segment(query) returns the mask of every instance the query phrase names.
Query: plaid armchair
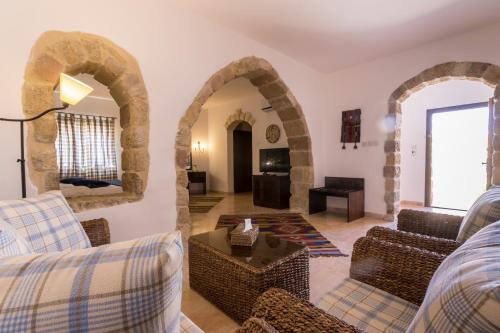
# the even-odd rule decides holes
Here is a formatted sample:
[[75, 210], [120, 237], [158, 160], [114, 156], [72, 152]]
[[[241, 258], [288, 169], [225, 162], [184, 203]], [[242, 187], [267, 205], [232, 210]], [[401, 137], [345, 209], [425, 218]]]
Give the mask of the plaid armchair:
[[[429, 283], [434, 273], [446, 256], [441, 254], [422, 249], [392, 243], [371, 237], [362, 237], [355, 242], [351, 262], [350, 277], [339, 286], [324, 296], [316, 306], [309, 302], [300, 300], [283, 290], [271, 289], [260, 296], [253, 309], [252, 317], [236, 332], [240, 333], [275, 332], [362, 332], [366, 329], [387, 324], [388, 317], [382, 318], [376, 313], [387, 311], [392, 316], [390, 326], [394, 331], [400, 331], [409, 324], [423, 300]], [[366, 301], [365, 305], [353, 311], [344, 305], [348, 304], [360, 304]], [[370, 302], [376, 303], [378, 307], [369, 308]]]
[[98, 219], [83, 221], [80, 222], [91, 243], [92, 247], [96, 247], [110, 243], [110, 232], [109, 225], [107, 220], [103, 218]]

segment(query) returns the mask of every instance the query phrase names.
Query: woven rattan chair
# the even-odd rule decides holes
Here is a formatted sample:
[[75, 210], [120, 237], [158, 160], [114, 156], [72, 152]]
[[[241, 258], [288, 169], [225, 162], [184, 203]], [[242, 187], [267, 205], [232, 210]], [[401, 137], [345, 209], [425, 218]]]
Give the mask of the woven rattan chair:
[[[362, 237], [355, 242], [351, 261], [350, 278], [375, 287], [417, 305], [421, 305], [430, 281], [436, 269], [446, 257], [445, 255], [418, 248], [392, 243], [372, 237]], [[311, 303], [297, 298], [281, 289], [270, 289], [261, 295], [254, 306], [251, 319], [244, 323], [236, 333], [287, 332], [362, 332], [356, 328], [316, 307]]]
[[81, 221], [82, 226], [90, 240], [93, 247], [96, 247], [101, 245], [110, 244], [110, 232], [108, 223], [106, 219], [101, 218], [99, 219], [89, 220], [85, 221]]
[[462, 244], [456, 240], [463, 217], [437, 213], [404, 209], [398, 214], [398, 221], [397, 230], [380, 227], [374, 227], [368, 231], [367, 236], [377, 238], [386, 241], [427, 250], [447, 255], [451, 254], [455, 250]]

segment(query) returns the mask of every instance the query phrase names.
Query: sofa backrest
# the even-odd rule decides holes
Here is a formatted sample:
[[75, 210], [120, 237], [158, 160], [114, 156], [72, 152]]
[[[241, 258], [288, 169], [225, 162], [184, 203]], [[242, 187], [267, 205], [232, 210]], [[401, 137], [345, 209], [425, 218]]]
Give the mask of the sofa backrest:
[[448, 257], [442, 263], [436, 271], [428, 287], [424, 300], [407, 332], [500, 332], [500, 220], [482, 229], [470, 238]]

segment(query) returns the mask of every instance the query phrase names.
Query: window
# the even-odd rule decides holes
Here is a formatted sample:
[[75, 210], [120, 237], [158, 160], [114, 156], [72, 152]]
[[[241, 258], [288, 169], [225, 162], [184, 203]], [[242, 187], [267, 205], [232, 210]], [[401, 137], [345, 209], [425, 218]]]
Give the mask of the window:
[[81, 178], [97, 180], [112, 180], [117, 179], [117, 166], [115, 142], [115, 118], [89, 115], [83, 115], [68, 113], [57, 113], [58, 133], [56, 141], [56, 146], [60, 175], [61, 179], [68, 178]]

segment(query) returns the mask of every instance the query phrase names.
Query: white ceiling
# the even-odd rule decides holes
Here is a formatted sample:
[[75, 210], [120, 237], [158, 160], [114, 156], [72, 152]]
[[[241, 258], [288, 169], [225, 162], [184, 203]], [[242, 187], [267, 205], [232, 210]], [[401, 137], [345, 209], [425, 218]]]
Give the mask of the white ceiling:
[[226, 84], [220, 89], [215, 92], [204, 104], [203, 107], [209, 109], [226, 103], [251, 97], [258, 95], [258, 96], [262, 97], [262, 107], [268, 106], [266, 99], [262, 96], [258, 90], [248, 79], [244, 78], [239, 78], [232, 80]]
[[258, 0], [246, 1], [224, 0], [178, 0], [178, 5], [260, 42], [322, 72], [330, 72], [416, 47], [420, 45], [491, 24], [500, 21], [500, 0]]

